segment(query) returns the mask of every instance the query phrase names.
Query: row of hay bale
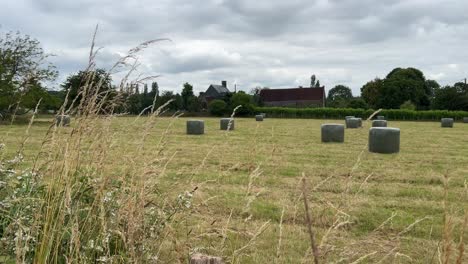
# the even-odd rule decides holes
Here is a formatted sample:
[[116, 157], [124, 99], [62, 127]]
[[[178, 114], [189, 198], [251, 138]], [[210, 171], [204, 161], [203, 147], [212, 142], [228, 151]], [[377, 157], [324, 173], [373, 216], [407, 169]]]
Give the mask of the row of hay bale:
[[[204, 134], [204, 120], [188, 120], [186, 123], [186, 130], [187, 134], [192, 135], [199, 135]], [[220, 120], [220, 129], [223, 130], [228, 130], [230, 131], [235, 129], [235, 123], [233, 118], [223, 118], [221, 119]]]
[[[398, 153], [400, 149], [400, 129], [398, 128], [387, 127], [387, 122], [383, 116], [379, 116], [377, 120], [373, 120], [372, 125], [369, 131], [369, 138], [368, 151], [375, 153], [382, 153], [387, 154], [394, 153]], [[362, 127], [362, 119], [350, 116], [345, 118], [345, 125], [341, 124], [323, 124], [321, 127], [321, 138], [322, 142], [327, 143], [331, 142], [342, 143], [344, 142], [345, 126], [350, 129]]]
[[[187, 134], [192, 135], [199, 135], [204, 134], [204, 120], [188, 120], [186, 123], [186, 130]], [[235, 123], [233, 118], [221, 118], [220, 121], [220, 130], [226, 130], [230, 131], [235, 129]], [[263, 121], [266, 116], [265, 112], [260, 114], [255, 116], [256, 121]]]

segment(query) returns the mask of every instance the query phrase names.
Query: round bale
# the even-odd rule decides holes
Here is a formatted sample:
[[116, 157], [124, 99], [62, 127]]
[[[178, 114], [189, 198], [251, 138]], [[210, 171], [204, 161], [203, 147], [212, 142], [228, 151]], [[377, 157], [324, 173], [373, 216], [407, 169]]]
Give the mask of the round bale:
[[385, 120], [373, 120], [372, 123], [372, 127], [387, 127], [387, 121]]
[[363, 123], [361, 122], [363, 121], [358, 118], [349, 118], [347, 119], [346, 120], [346, 128], [359, 128], [361, 123]]
[[322, 142], [336, 142], [340, 143], [344, 142], [344, 125], [340, 124], [322, 124], [321, 127], [321, 138]]
[[256, 121], [263, 121], [264, 118], [263, 115], [256, 115], [255, 117]]
[[463, 119], [463, 123], [468, 123], [468, 117], [464, 117]]
[[189, 120], [186, 122], [187, 130], [187, 134], [192, 135], [199, 135], [204, 134], [204, 121], [202, 120]]
[[223, 130], [234, 130], [234, 119], [230, 118], [221, 118], [220, 121], [220, 129]]
[[452, 118], [442, 118], [441, 121], [441, 127], [446, 128], [451, 128], [453, 127], [454, 119]]
[[385, 116], [377, 116], [377, 120], [385, 120]]
[[369, 130], [369, 152], [388, 154], [393, 153], [398, 153], [400, 148], [400, 129], [396, 128], [386, 127], [374, 127]]
[[55, 121], [55, 125], [58, 126], [69, 126], [70, 124], [71, 119], [69, 115], [57, 115]]
[[362, 127], [362, 118], [357, 118], [359, 123], [359, 127]]

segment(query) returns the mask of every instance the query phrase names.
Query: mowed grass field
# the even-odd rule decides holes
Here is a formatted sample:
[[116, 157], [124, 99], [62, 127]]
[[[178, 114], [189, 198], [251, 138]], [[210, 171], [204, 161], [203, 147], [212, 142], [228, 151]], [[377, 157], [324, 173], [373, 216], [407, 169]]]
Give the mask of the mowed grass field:
[[[309, 263], [312, 259], [310, 242], [304, 215], [301, 178], [305, 178], [313, 228], [323, 263], [378, 263], [438, 263], [443, 247], [443, 235], [451, 233], [454, 241], [459, 242], [464, 216], [464, 210], [468, 209], [465, 183], [468, 179], [468, 124], [456, 123], [454, 128], [441, 128], [438, 122], [403, 122], [389, 121], [389, 126], [401, 128], [401, 148], [399, 154], [386, 155], [369, 153], [367, 149], [369, 122], [365, 122], [361, 129], [345, 129], [345, 144], [323, 144], [320, 140], [320, 125], [324, 123], [344, 123], [343, 120], [277, 119], [266, 118], [264, 122], [257, 122], [252, 118], [235, 118], [235, 131], [220, 131], [218, 118], [205, 118], [205, 135], [185, 135], [185, 123], [188, 118], [159, 118], [144, 143], [145, 147], [139, 154], [132, 151], [141, 139], [139, 131], [147, 118], [119, 117], [113, 120], [112, 135], [115, 139], [106, 163], [110, 174], [119, 174], [126, 169], [126, 155], [156, 156], [164, 158], [164, 170], [147, 177], [154, 177], [159, 187], [171, 197], [196, 188], [188, 215], [171, 231], [180, 238], [167, 243], [160, 257], [170, 262], [172, 252], [201, 252], [221, 256], [229, 262], [244, 263]], [[52, 117], [41, 117], [31, 128], [24, 149], [26, 163], [32, 162], [52, 121]], [[6, 145], [4, 155], [12, 157], [26, 137], [27, 125], [1, 125], [0, 130], [0, 141]], [[444, 225], [444, 217], [450, 219], [450, 226]], [[452, 248], [455, 257], [458, 249], [454, 243]], [[64, 133], [70, 133], [70, 128], [62, 128]]]

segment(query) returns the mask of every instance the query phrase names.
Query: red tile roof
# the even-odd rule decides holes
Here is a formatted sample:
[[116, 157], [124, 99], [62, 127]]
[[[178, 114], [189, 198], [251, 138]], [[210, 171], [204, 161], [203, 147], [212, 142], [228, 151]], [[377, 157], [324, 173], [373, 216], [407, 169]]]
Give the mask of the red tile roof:
[[300, 101], [309, 100], [318, 101], [324, 100], [325, 96], [325, 91], [324, 87], [314, 88], [304, 87], [306, 88], [293, 88], [271, 89], [264, 89], [260, 91], [260, 97], [264, 102], [287, 101]]

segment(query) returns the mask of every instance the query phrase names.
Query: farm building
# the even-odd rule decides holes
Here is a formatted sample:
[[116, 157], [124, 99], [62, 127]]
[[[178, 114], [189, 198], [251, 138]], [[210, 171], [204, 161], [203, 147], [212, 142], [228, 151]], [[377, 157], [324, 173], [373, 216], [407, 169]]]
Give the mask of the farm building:
[[301, 87], [297, 88], [292, 88], [270, 89], [264, 89], [260, 91], [260, 99], [262, 103], [266, 106], [289, 107], [325, 107], [326, 96], [324, 87], [310, 88], [304, 88]]
[[204, 93], [200, 93], [200, 97], [204, 103], [208, 103], [213, 100], [217, 99], [221, 99], [222, 100], [227, 95], [231, 93], [227, 87], [227, 82], [222, 80], [221, 85], [211, 84]]

